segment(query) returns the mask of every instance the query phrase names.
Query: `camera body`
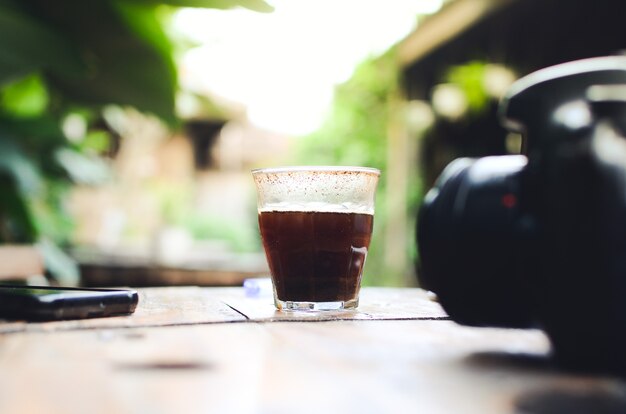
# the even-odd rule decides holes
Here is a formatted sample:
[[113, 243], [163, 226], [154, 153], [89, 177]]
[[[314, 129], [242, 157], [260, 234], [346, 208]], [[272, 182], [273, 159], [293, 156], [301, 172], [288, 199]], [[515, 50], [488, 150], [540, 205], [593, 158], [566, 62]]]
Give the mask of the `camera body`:
[[531, 74], [514, 83], [500, 105], [500, 115], [505, 127], [523, 134], [523, 155], [498, 156], [475, 159], [458, 159], [448, 165], [426, 197], [419, 213], [417, 234], [420, 257], [419, 279], [422, 286], [436, 293], [443, 307], [454, 321], [466, 325], [522, 328], [537, 327], [544, 329], [551, 341], [555, 358], [562, 366], [626, 374], [626, 204], [626, 57], [615, 56], [581, 60], [550, 67]]

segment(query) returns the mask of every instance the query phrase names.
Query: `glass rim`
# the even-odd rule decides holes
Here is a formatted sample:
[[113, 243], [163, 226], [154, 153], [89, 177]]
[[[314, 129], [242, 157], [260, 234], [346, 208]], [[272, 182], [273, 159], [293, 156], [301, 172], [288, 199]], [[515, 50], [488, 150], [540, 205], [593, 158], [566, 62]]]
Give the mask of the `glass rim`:
[[297, 172], [360, 172], [380, 176], [381, 172], [379, 169], [371, 167], [351, 166], [285, 166], [281, 167], [272, 167], [252, 169], [251, 172], [253, 175], [262, 174], [277, 174]]

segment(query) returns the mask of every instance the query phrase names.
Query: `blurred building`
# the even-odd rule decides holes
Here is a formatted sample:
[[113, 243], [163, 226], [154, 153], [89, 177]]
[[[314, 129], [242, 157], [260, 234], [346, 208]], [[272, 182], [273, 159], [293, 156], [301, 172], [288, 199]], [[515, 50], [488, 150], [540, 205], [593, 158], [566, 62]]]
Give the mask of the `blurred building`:
[[278, 162], [289, 153], [289, 137], [260, 130], [246, 121], [245, 108], [221, 103], [219, 115], [201, 107], [183, 114], [185, 118], [179, 132], [174, 135], [156, 119], [130, 110], [114, 110], [108, 122], [119, 136], [119, 147], [111, 161], [114, 178], [107, 185], [96, 187], [80, 187], [75, 190], [71, 204], [77, 223], [74, 254], [81, 264], [83, 283], [89, 285], [162, 285], [175, 284], [220, 285], [240, 284], [243, 278], [264, 275], [268, 272], [258, 236], [256, 217], [256, 199], [250, 173], [252, 168]]
[[[422, 150], [422, 166], [428, 183], [432, 183], [443, 167], [453, 158], [460, 156], [498, 155], [514, 150], [511, 139], [500, 126], [496, 115], [498, 96], [488, 90], [491, 84], [500, 82], [506, 91], [507, 75], [500, 70], [488, 72], [495, 67], [520, 77], [541, 68], [568, 61], [590, 57], [623, 53], [626, 48], [626, 25], [622, 22], [626, 12], [626, 2], [619, 0], [571, 0], [566, 2], [555, 0], [456, 0], [448, 3], [436, 14], [425, 19], [412, 34], [401, 43], [398, 52], [404, 75], [407, 99], [430, 102], [438, 116], [431, 133], [426, 137]], [[481, 87], [483, 91], [469, 90], [470, 100], [478, 93], [485, 97], [482, 111], [467, 110], [468, 86], [480, 68], [475, 64], [481, 64], [485, 75]], [[461, 111], [456, 117], [437, 110], [437, 100], [446, 102], [446, 109]], [[465, 73], [465, 80], [452, 76], [456, 67], [456, 74]], [[474, 73], [470, 70], [473, 63]]]

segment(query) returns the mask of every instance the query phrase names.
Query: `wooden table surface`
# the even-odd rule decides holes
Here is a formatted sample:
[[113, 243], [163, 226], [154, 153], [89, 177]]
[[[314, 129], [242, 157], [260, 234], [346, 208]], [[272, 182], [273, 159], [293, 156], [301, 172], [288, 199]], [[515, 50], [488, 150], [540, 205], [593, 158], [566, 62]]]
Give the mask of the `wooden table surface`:
[[616, 378], [560, 372], [549, 363], [549, 342], [541, 331], [533, 330], [511, 330], [462, 327], [448, 320], [441, 308], [419, 289], [363, 288], [359, 311], [300, 314], [275, 312], [269, 293], [247, 298], [242, 288], [207, 288], [185, 287], [141, 289], [140, 303], [134, 316], [44, 323], [0, 322], [0, 413], [314, 413], [562, 413], [626, 413], [626, 384]]

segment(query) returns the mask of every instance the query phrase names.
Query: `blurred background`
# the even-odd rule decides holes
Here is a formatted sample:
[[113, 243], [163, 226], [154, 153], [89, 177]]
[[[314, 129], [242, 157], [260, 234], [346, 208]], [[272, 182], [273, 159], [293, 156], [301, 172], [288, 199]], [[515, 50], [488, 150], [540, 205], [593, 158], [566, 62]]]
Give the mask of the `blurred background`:
[[95, 0], [89, 1], [0, 0], [0, 261], [5, 264], [0, 278], [24, 280], [36, 275], [54, 283], [85, 286], [239, 285], [244, 278], [268, 275], [258, 233], [255, 194], [250, 174], [251, 168], [294, 164], [371, 166], [383, 170], [376, 205], [375, 231], [363, 281], [365, 285], [415, 286], [415, 219], [421, 198], [447, 163], [458, 156], [481, 156], [520, 152], [521, 136], [508, 134], [499, 125], [496, 108], [500, 98], [514, 80], [542, 67], [580, 58], [622, 53], [626, 48], [626, 3], [622, 0], [393, 0]]

